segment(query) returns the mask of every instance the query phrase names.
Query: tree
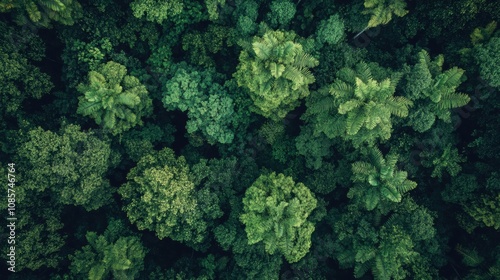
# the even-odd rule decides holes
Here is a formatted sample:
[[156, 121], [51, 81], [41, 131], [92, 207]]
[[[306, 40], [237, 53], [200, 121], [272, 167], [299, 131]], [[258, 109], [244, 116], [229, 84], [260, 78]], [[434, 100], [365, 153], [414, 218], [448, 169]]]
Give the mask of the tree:
[[480, 74], [483, 79], [488, 82], [491, 86], [499, 88], [500, 86], [500, 71], [496, 65], [498, 65], [498, 61], [500, 61], [500, 55], [498, 54], [498, 50], [500, 46], [500, 37], [496, 36], [491, 38], [488, 42], [479, 45], [475, 47], [475, 57], [480, 70]]
[[296, 34], [280, 31], [268, 31], [261, 37], [254, 37], [251, 49], [247, 48], [242, 51], [239, 58], [240, 62], [234, 75], [237, 81], [239, 86], [243, 86], [250, 90], [250, 96], [254, 102], [253, 110], [258, 113], [275, 121], [283, 119], [288, 112], [296, 107], [299, 103], [299, 99], [306, 97], [309, 93], [308, 85], [313, 83], [315, 80], [309, 69], [318, 65], [318, 61], [305, 52], [301, 44], [295, 42]]
[[78, 85], [77, 90], [84, 95], [79, 97], [78, 113], [87, 116], [94, 118], [97, 124], [102, 126], [114, 135], [116, 135], [137, 125], [142, 125], [142, 117], [147, 116], [152, 113], [152, 101], [148, 96], [147, 90], [135, 76], [126, 75], [127, 71], [124, 65], [111, 61], [102, 65], [98, 70], [89, 72], [88, 79], [88, 83]]
[[188, 166], [183, 156], [177, 158], [171, 149], [166, 148], [158, 152], [146, 155], [139, 160], [136, 167], [132, 168], [127, 176], [128, 182], [121, 186], [118, 191], [124, 203], [123, 209], [131, 222], [137, 226], [139, 230], [147, 229], [155, 232], [158, 238], [162, 239], [166, 237], [193, 245], [201, 243], [206, 236], [206, 223], [202, 218], [202, 213], [195, 196], [195, 186], [191, 179]]
[[436, 267], [441, 262], [437, 259], [439, 252], [439, 246], [437, 242], [432, 213], [424, 207], [418, 205], [410, 199], [405, 199], [402, 203], [397, 205], [387, 218], [381, 218], [380, 213], [367, 213], [363, 211], [355, 204], [348, 205], [340, 212], [336, 209], [332, 209], [328, 216], [328, 223], [332, 226], [334, 234], [334, 258], [338, 260], [341, 268], [354, 268], [354, 276], [359, 279], [371, 270], [374, 279], [434, 279], [438, 276]]
[[164, 20], [168, 19], [173, 16], [180, 14], [184, 8], [184, 4], [182, 1], [176, 0], [161, 1], [155, 0], [134, 0], [130, 5], [134, 16], [138, 18], [146, 17], [146, 20], [155, 22], [161, 24]]
[[311, 243], [311, 235], [314, 230], [314, 225], [306, 219], [316, 207], [316, 200], [313, 195], [307, 187], [301, 183], [295, 183], [291, 177], [287, 177], [281, 174], [272, 173], [268, 175], [261, 175], [245, 193], [243, 200], [243, 213], [240, 217], [241, 222], [245, 225], [245, 229], [248, 239], [248, 244], [254, 244], [262, 241], [265, 244], [266, 252], [272, 255], [277, 251], [284, 255], [288, 262], [293, 263], [301, 259], [309, 250]]
[[441, 155], [437, 152], [424, 151], [419, 155], [423, 158], [422, 165], [427, 168], [434, 167], [431, 176], [433, 177], [437, 177], [441, 180], [444, 172], [442, 171], [446, 170], [448, 174], [454, 177], [458, 175], [462, 168], [459, 164], [460, 163], [465, 161], [464, 157], [459, 154], [457, 148], [452, 148], [452, 144], [448, 144], [444, 149]]
[[69, 0], [38, 0], [34, 1], [14, 0], [2, 0], [0, 3], [0, 12], [6, 12], [11, 10], [15, 11], [17, 21], [22, 24], [28, 24], [28, 18], [34, 23], [39, 26], [46, 27], [51, 27], [51, 20], [67, 25], [73, 25], [76, 19], [80, 17], [82, 12], [81, 6], [77, 1]]
[[455, 216], [458, 221], [460, 226], [470, 233], [476, 228], [480, 226], [486, 226], [496, 229], [500, 228], [499, 210], [500, 208], [500, 199], [498, 195], [500, 176], [498, 172], [492, 172], [489, 170], [475, 170], [478, 175], [466, 174], [461, 174], [452, 178], [451, 183], [447, 184], [441, 195], [444, 201], [451, 203], [458, 204], [462, 209]]
[[313, 135], [313, 129], [309, 126], [305, 126], [301, 128], [301, 133], [295, 139], [295, 146], [299, 154], [305, 157], [306, 161], [306, 167], [313, 169], [319, 169], [323, 164], [325, 158], [331, 155], [333, 141], [327, 137], [323, 133], [316, 136]]
[[407, 179], [407, 172], [397, 170], [396, 166], [398, 159], [398, 155], [390, 153], [385, 158], [378, 148], [372, 148], [369, 152], [369, 162], [363, 161], [359, 161], [352, 164], [352, 173], [353, 171], [352, 181], [356, 184], [349, 191], [348, 198], [354, 198], [364, 205], [367, 210], [373, 210], [378, 207], [383, 208], [386, 201], [395, 202], [401, 202], [402, 195], [410, 190], [414, 189], [418, 184]]
[[209, 20], [214, 21], [216, 21], [219, 17], [219, 8], [224, 6], [226, 4], [226, 0], [205, 0], [205, 5], [209, 16]]
[[444, 57], [441, 54], [431, 61], [429, 54], [423, 49], [418, 55], [418, 63], [412, 67], [406, 78], [406, 84], [404, 88], [406, 97], [415, 102], [415, 106], [416, 110], [410, 112], [408, 124], [412, 126], [417, 132], [423, 132], [431, 128], [435, 121], [435, 117], [447, 122], [451, 122], [451, 114], [450, 109], [457, 108], [467, 104], [471, 99], [465, 94], [456, 92], [457, 88], [461, 83], [464, 70], [454, 67], [443, 72]]
[[494, 195], [488, 195], [483, 194], [479, 198], [475, 200], [469, 205], [464, 205], [464, 211], [477, 221], [482, 223], [488, 227], [492, 227], [496, 230], [500, 229], [500, 194]]
[[308, 108], [304, 117], [312, 123], [316, 134], [323, 133], [329, 138], [341, 137], [345, 140], [351, 140], [354, 146], [358, 147], [363, 143], [373, 146], [377, 140], [383, 141], [390, 138], [392, 129], [392, 115], [399, 117], [407, 117], [409, 108], [412, 104], [406, 97], [394, 96], [396, 85], [399, 79], [397, 74], [380, 82], [373, 79], [370, 67], [365, 63], [359, 63], [355, 69], [343, 68], [337, 74], [337, 78], [329, 89], [323, 88], [308, 99], [306, 104]]
[[186, 125], [187, 132], [191, 134], [200, 131], [210, 144], [218, 143], [231, 143], [234, 137], [233, 129], [237, 124], [237, 115], [234, 111], [234, 104], [225, 87], [216, 82], [218, 80], [217, 74], [210, 71], [198, 71], [183, 67], [179, 67], [172, 78], [165, 83], [165, 89], [164, 96], [162, 100], [165, 107], [170, 110], [180, 109], [183, 112], [187, 111], [189, 119]]
[[364, 3], [365, 10], [361, 13], [372, 15], [368, 23], [367, 28], [375, 27], [379, 25], [384, 25], [390, 22], [392, 18], [393, 14], [401, 17], [405, 16], [409, 11], [404, 8], [406, 8], [406, 4], [405, 0], [365, 0]]
[[147, 249], [143, 246], [139, 237], [129, 232], [120, 220], [111, 220], [108, 227], [102, 235], [99, 235], [95, 232], [87, 232], [86, 237], [88, 244], [84, 246], [69, 257], [71, 264], [70, 268], [72, 276], [82, 279], [118, 279], [122, 280], [137, 279], [144, 266], [144, 259]]
[[[95, 210], [110, 202], [114, 191], [105, 177], [109, 167], [113, 165], [113, 157], [108, 140], [100, 138], [93, 132], [83, 132], [78, 125], [65, 125], [56, 133], [38, 128], [30, 130], [27, 134], [27, 140], [18, 148], [18, 162], [23, 162], [21, 171], [24, 175], [23, 184], [19, 187], [26, 191], [31, 190], [38, 192], [43, 192], [48, 190], [61, 204], [82, 206], [87, 210]], [[24, 198], [20, 190], [19, 202]]]
[[345, 36], [344, 31], [345, 27], [343, 21], [338, 14], [330, 16], [327, 20], [322, 20], [319, 24], [316, 33], [316, 39], [321, 45], [326, 44], [334, 45], [340, 42]]
[[2, 93], [0, 96], [0, 122], [2, 126], [6, 124], [5, 118], [24, 115], [23, 106], [23, 102], [29, 100], [38, 100], [49, 93], [54, 86], [50, 79], [49, 75], [41, 71], [36, 65], [44, 58], [45, 46], [41, 38], [32, 33], [27, 30], [17, 30], [4, 22], [0, 22], [0, 39], [3, 43], [0, 46], [0, 90]]
[[189, 59], [191, 63], [209, 67], [215, 67], [216, 65], [214, 59], [210, 56], [223, 52], [227, 52], [228, 48], [233, 46], [236, 35], [234, 29], [219, 25], [209, 25], [206, 32], [190, 32], [183, 36], [182, 41], [182, 50], [189, 52]]
[[278, 28], [286, 28], [294, 17], [296, 13], [296, 5], [292, 1], [286, 0], [276, 0], [271, 2], [270, 7], [270, 11], [267, 15], [267, 21], [271, 27]]

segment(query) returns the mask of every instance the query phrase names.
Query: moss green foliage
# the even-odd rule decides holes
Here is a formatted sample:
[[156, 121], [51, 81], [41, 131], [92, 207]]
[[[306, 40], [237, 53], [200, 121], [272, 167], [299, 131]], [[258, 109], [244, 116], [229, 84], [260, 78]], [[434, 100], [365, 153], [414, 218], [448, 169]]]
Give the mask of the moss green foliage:
[[315, 81], [314, 77], [308, 69], [317, 66], [318, 62], [315, 58], [304, 52], [302, 45], [293, 41], [297, 37], [292, 33], [277, 31], [268, 31], [261, 37], [255, 37], [250, 48], [242, 51], [239, 58], [240, 62], [237, 71], [234, 75], [238, 82], [238, 85], [246, 87], [250, 91], [250, 95], [255, 105], [254, 110], [265, 117], [277, 120], [284, 118], [287, 113], [299, 104], [299, 99], [306, 97], [309, 93], [308, 85]]
[[180, 241], [195, 245], [202, 242], [206, 236], [207, 223], [204, 219], [201, 205], [196, 196], [196, 190], [190, 174], [189, 168], [183, 156], [177, 158], [171, 149], [166, 148], [153, 154], [145, 155], [129, 173], [127, 177], [129, 181], [120, 187], [118, 191], [124, 202], [123, 210], [127, 213], [129, 220], [141, 230], [147, 229], [155, 232], [160, 240], [167, 237]]
[[[28, 132], [26, 136], [26, 142], [19, 147], [17, 158], [25, 164], [22, 168], [24, 180], [20, 188], [26, 191], [31, 190], [38, 192], [50, 191], [60, 203], [83, 206], [86, 210], [95, 210], [110, 202], [113, 190], [105, 176], [111, 163], [111, 149], [108, 141], [92, 132], [85, 132], [77, 125], [67, 125], [58, 132], [46, 131], [39, 127]], [[19, 201], [24, 196], [18, 196]]]
[[2, 94], [0, 97], [0, 120], [4, 120], [4, 117], [15, 116], [17, 112], [21, 112], [23, 102], [28, 99], [34, 99], [38, 100], [51, 91], [53, 84], [50, 79], [50, 76], [42, 71], [35, 65], [44, 57], [45, 45], [39, 37], [28, 30], [24, 30], [20, 32], [0, 21], [0, 39], [3, 43], [0, 46], [0, 90]]
[[476, 46], [477, 52], [475, 53], [476, 59], [479, 65], [481, 77], [486, 81], [492, 86], [496, 87], [500, 87], [500, 71], [497, 66], [500, 59], [500, 55], [498, 54], [498, 50], [500, 46], [500, 37], [496, 36], [490, 39], [486, 43]]
[[296, 13], [296, 8], [295, 4], [291, 1], [285, 0], [277, 0], [271, 2], [270, 7], [270, 11], [267, 15], [268, 20], [267, 21], [272, 27], [279, 28], [283, 28], [287, 26], [294, 17]]
[[348, 192], [348, 197], [356, 199], [363, 203], [367, 210], [372, 210], [388, 201], [393, 202], [400, 202], [403, 194], [415, 188], [417, 183], [407, 179], [407, 172], [403, 171], [397, 170], [396, 166], [398, 159], [398, 155], [394, 154], [388, 154], [385, 158], [378, 148], [372, 148], [369, 152], [368, 157], [369, 161], [359, 161], [352, 164], [352, 167], [354, 187]]
[[316, 134], [323, 133], [329, 138], [340, 137], [346, 140], [351, 140], [356, 147], [364, 143], [373, 145], [378, 141], [383, 141], [390, 138], [392, 130], [392, 117], [406, 117], [409, 111], [408, 109], [413, 103], [405, 97], [399, 96], [394, 96], [396, 87], [399, 77], [387, 78], [381, 81], [374, 80], [370, 67], [365, 63], [359, 63], [355, 69], [344, 68], [337, 72], [337, 78], [328, 90], [324, 89], [311, 96], [308, 101], [308, 111], [305, 115], [312, 123]]
[[0, 206], [7, 223], [15, 223], [15, 229], [0, 227], [4, 279], [75, 280], [84, 279], [195, 280], [362, 279], [500, 279], [500, 250], [498, 234], [500, 227], [500, 93], [500, 32], [498, 28], [500, 5], [495, 0], [368, 0], [346, 1], [302, 0], [0, 0], [0, 178], [4, 199]]
[[234, 30], [223, 26], [215, 25], [210, 25], [205, 32], [195, 32], [186, 34], [182, 40], [182, 48], [189, 53], [191, 63], [206, 66], [215, 66], [215, 61], [211, 56], [233, 45], [235, 34]]
[[243, 199], [244, 209], [244, 214], [241, 215], [241, 220], [245, 227], [249, 244], [254, 244], [261, 241], [265, 244], [266, 250], [269, 254], [273, 254], [277, 251], [284, 255], [288, 262], [295, 262], [301, 259], [308, 251], [311, 243], [310, 239], [311, 235], [314, 230], [314, 225], [307, 219], [310, 214], [316, 207], [316, 200], [313, 195], [307, 187], [301, 183], [295, 183], [291, 177], [287, 177], [282, 174], [271, 173], [270, 175], [263, 175], [258, 178], [246, 192]]
[[96, 71], [89, 72], [88, 79], [88, 83], [79, 85], [78, 90], [83, 96], [79, 97], [78, 113], [95, 119], [96, 123], [115, 135], [131, 128], [137, 125], [142, 125], [142, 117], [146, 116], [151, 113], [151, 100], [148, 96], [147, 90], [136, 77], [128, 75], [126, 67], [116, 62], [111, 61], [100, 66]]
[[379, 25], [383, 25], [389, 23], [394, 15], [401, 17], [405, 16], [409, 12], [406, 9], [406, 4], [405, 0], [365, 0], [364, 3], [365, 10], [363, 10], [363, 14], [367, 14], [370, 15], [370, 19], [368, 23], [367, 27], [375, 27]]
[[184, 112], [187, 111], [189, 119], [186, 125], [187, 132], [191, 134], [200, 131], [210, 144], [217, 142], [224, 143], [231, 143], [234, 137], [233, 128], [233, 118], [236, 114], [234, 111], [234, 104], [233, 100], [225, 87], [217, 83], [217, 74], [209, 71], [200, 71], [185, 69], [181, 67], [176, 72], [172, 79], [166, 82], [163, 102], [166, 108], [170, 110], [178, 109]]
[[70, 256], [71, 264], [70, 268], [72, 275], [83, 278], [94, 279], [133, 279], [137, 277], [144, 266], [143, 264], [146, 250], [142, 244], [139, 237], [129, 233], [121, 221], [117, 220], [112, 220], [104, 233], [100, 236], [95, 232], [86, 232], [86, 239], [89, 244], [82, 247], [82, 249]]
[[145, 16], [146, 20], [156, 22], [161, 24], [162, 22], [170, 17], [177, 15], [181, 13], [184, 7], [183, 1], [173, 0], [166, 1], [150, 0], [134, 0], [130, 5], [134, 16], [140, 18]]
[[[436, 231], [433, 227], [433, 219], [431, 213], [424, 207], [416, 205], [413, 201], [407, 200], [393, 211], [385, 222], [381, 222], [380, 214], [363, 215], [361, 211], [348, 207], [349, 215], [342, 215], [336, 212], [329, 213], [333, 230], [337, 237], [334, 243], [334, 255], [339, 261], [341, 267], [354, 266], [354, 278], [360, 278], [370, 270], [375, 279], [405, 279], [409, 278], [428, 279], [433, 279], [437, 272], [429, 266], [431, 260], [436, 251], [426, 251], [427, 258], [421, 255], [422, 250], [437, 250], [429, 245], [435, 242]], [[421, 248], [418, 244], [428, 244], [426, 248]]]
[[[34, 271], [42, 269], [56, 268], [64, 258], [64, 254], [61, 251], [66, 245], [67, 236], [62, 229], [64, 225], [61, 220], [63, 212], [63, 205], [57, 200], [57, 196], [45, 194], [45, 193], [40, 194], [32, 191], [28, 193], [27, 197], [22, 201], [22, 205], [27, 205], [18, 209], [17, 215], [21, 216], [30, 217], [30, 219], [17, 220], [16, 225], [16, 232], [25, 232], [23, 234], [16, 236], [16, 244], [9, 243], [2, 244], [2, 249], [7, 252], [10, 245], [15, 245], [16, 249], [16, 266], [16, 271], [30, 270]], [[6, 235], [11, 233], [5, 231], [1, 232]], [[2, 210], [7, 211], [7, 205]]]
[[461, 170], [461, 166], [458, 164], [465, 161], [463, 157], [459, 155], [456, 148], [452, 148], [451, 144], [444, 148], [444, 150], [441, 155], [434, 153], [424, 151], [419, 155], [423, 158], [422, 165], [429, 168], [434, 166], [431, 176], [441, 178], [445, 170], [452, 176], [456, 176]]
[[331, 16], [326, 20], [321, 21], [318, 27], [316, 34], [317, 40], [320, 44], [324, 44], [324, 43], [333, 45], [339, 43], [343, 39], [345, 26], [343, 21], [338, 14], [336, 14]]
[[412, 111], [409, 117], [409, 123], [417, 132], [423, 132], [429, 129], [434, 123], [436, 118], [438, 118], [446, 122], [451, 122], [451, 109], [466, 105], [471, 99], [465, 94], [455, 92], [462, 81], [464, 70], [454, 67], [445, 71], [442, 70], [444, 61], [444, 57], [441, 54], [431, 61], [429, 54], [424, 50], [418, 53], [418, 62], [408, 74], [405, 89], [406, 94], [409, 99], [419, 104], [415, 106], [417, 110]]
[[52, 21], [67, 25], [73, 25], [75, 21], [82, 13], [81, 6], [78, 1], [70, 0], [39, 0], [35, 1], [13, 0], [4, 0], [0, 2], [0, 12], [8, 12], [6, 11], [14, 10], [17, 21], [22, 24], [29, 24], [28, 20], [37, 25], [45, 27], [49, 27], [52, 25]]

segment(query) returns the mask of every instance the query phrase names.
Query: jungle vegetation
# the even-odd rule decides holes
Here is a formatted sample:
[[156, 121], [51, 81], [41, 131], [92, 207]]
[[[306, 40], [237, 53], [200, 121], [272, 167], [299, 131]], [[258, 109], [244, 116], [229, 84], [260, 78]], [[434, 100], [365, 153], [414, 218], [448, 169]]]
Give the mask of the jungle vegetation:
[[2, 274], [11, 279], [97, 280], [114, 279], [167, 280], [308, 279], [453, 279], [476, 280], [500, 279], [500, 26], [500, 2], [492, 0], [363, 0], [345, 1], [307, 0], [0, 0], [0, 171], [5, 196], [0, 204], [3, 215], [7, 217], [8, 174], [15, 163], [16, 273], [7, 270], [9, 228], [1, 226]]

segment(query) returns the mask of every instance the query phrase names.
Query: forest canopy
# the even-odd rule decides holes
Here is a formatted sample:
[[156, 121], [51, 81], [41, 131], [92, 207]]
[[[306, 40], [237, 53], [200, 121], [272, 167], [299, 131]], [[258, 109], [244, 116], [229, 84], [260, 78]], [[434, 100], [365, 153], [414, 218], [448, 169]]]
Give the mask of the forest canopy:
[[351, 1], [293, 0], [0, 0], [0, 171], [5, 195], [0, 205], [8, 226], [1, 227], [2, 273], [10, 279], [93, 280], [122, 279], [157, 280], [312, 279], [452, 279], [479, 280], [500, 279], [500, 28], [500, 4], [493, 0], [357, 0]]

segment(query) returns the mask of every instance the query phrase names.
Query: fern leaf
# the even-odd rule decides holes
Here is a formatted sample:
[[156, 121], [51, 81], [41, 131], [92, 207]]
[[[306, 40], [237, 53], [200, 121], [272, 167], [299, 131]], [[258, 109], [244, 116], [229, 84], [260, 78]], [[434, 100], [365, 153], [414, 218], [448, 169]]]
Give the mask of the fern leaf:
[[362, 111], [358, 109], [358, 110], [353, 111], [348, 114], [346, 124], [347, 132], [349, 135], [353, 135], [357, 134], [363, 125], [366, 119], [366, 117]]
[[266, 45], [260, 42], [254, 42], [252, 45], [255, 54], [259, 59], [264, 60], [268, 59], [270, 56], [271, 49]]
[[300, 68], [300, 71], [304, 79], [304, 84], [310, 84], [315, 82], [315, 79], [314, 75], [310, 72], [309, 68]]
[[41, 17], [41, 13], [38, 8], [34, 2], [29, 2], [27, 6], [26, 5], [26, 10], [28, 14], [28, 15], [33, 22], [37, 22], [40, 21]]
[[380, 255], [376, 255], [378, 256], [375, 259], [375, 266], [373, 270], [372, 268], [372, 272], [376, 280], [390, 280], [390, 276], [388, 272], [387, 271], [384, 261]]
[[370, 160], [373, 165], [378, 169], [381, 169], [386, 163], [386, 162], [382, 153], [378, 148], [373, 148], [370, 153]]
[[62, 11], [66, 8], [64, 4], [61, 1], [57, 0], [46, 0], [44, 1], [39, 1], [40, 5], [44, 6], [53, 11], [58, 12]]
[[372, 79], [372, 74], [370, 69], [367, 63], [363, 62], [362, 62], [358, 64], [356, 68], [357, 76], [359, 78], [365, 83]]
[[337, 97], [342, 97], [346, 96], [347, 97], [351, 96], [354, 91], [351, 85], [350, 85], [345, 82], [340, 80], [336, 80], [332, 85], [332, 86], [330, 89], [330, 93]]
[[311, 104], [308, 104], [308, 114], [313, 114], [326, 113], [332, 111], [335, 107], [334, 99], [330, 96], [326, 96], [318, 100], [315, 100], [315, 102]]
[[362, 104], [360, 101], [353, 99], [350, 100], [340, 105], [338, 111], [341, 114], [345, 114], [350, 111], [357, 108]]
[[444, 109], [448, 109], [457, 108], [465, 105], [470, 101], [470, 97], [468, 95], [461, 93], [446, 93], [441, 96], [441, 101], [437, 104], [439, 108]]
[[288, 65], [283, 73], [283, 77], [295, 83], [296, 84], [301, 85], [305, 84], [304, 82], [304, 78], [301, 72], [298, 68], [295, 67], [290, 65], [289, 67]]
[[416, 182], [409, 180], [404, 180], [401, 184], [397, 186], [397, 190], [401, 193], [405, 193], [416, 188], [417, 184]]
[[96, 112], [101, 108], [101, 104], [99, 102], [95, 102], [83, 101], [83, 103], [82, 101], [78, 107], [77, 112], [77, 113], [87, 116], [92, 114]]
[[299, 53], [295, 59], [295, 65], [300, 68], [306, 67], [310, 68], [315, 67], [320, 63], [315, 58], [310, 55], [306, 53]]
[[281, 64], [278, 64], [273, 62], [271, 63], [270, 63], [269, 67], [271, 74], [273, 77], [277, 78], [281, 77], [281, 76], [285, 70], [285, 66]]
[[379, 204], [380, 198], [379, 194], [374, 187], [368, 189], [365, 198], [365, 206], [368, 211], [370, 211], [376, 208], [376, 206]]
[[359, 278], [366, 274], [366, 273], [370, 268], [370, 266], [371, 262], [366, 262], [362, 263], [356, 262], [354, 269], [354, 276], [355, 278]]
[[457, 67], [452, 67], [454, 68], [449, 69], [442, 74], [444, 74], [444, 78], [443, 85], [449, 88], [455, 88], [460, 84], [460, 80], [463, 74], [464, 74], [464, 70]]
[[368, 176], [375, 172], [375, 168], [369, 163], [363, 161], [359, 161], [352, 164], [352, 169], [353, 173]]
[[401, 196], [401, 195], [397, 190], [396, 188], [390, 185], [386, 185], [388, 186], [381, 188], [381, 193], [384, 197], [393, 202], [400, 202], [402, 197]]
[[336, 74], [338, 78], [339, 79], [343, 81], [348, 83], [353, 84], [355, 83], [355, 79], [357, 76], [357, 74], [353, 69], [349, 68], [341, 68]]
[[116, 98], [117, 105], [118, 104], [123, 104], [130, 107], [134, 107], [136, 105], [140, 103], [140, 97], [135, 94], [126, 92], [126, 93], [119, 94]]
[[111, 129], [115, 127], [116, 123], [116, 117], [114, 113], [111, 111], [109, 110], [105, 112], [104, 119], [104, 126]]
[[394, 168], [396, 165], [399, 157], [398, 154], [393, 153], [389, 153], [386, 157], [385, 159], [386, 163], [386, 165]]
[[399, 117], [406, 117], [408, 114], [408, 107], [413, 104], [412, 103], [412, 102], [404, 97], [396, 96], [398, 97], [390, 97], [388, 98], [386, 103], [385, 104], [386, 108], [388, 108], [391, 114], [393, 114]]

